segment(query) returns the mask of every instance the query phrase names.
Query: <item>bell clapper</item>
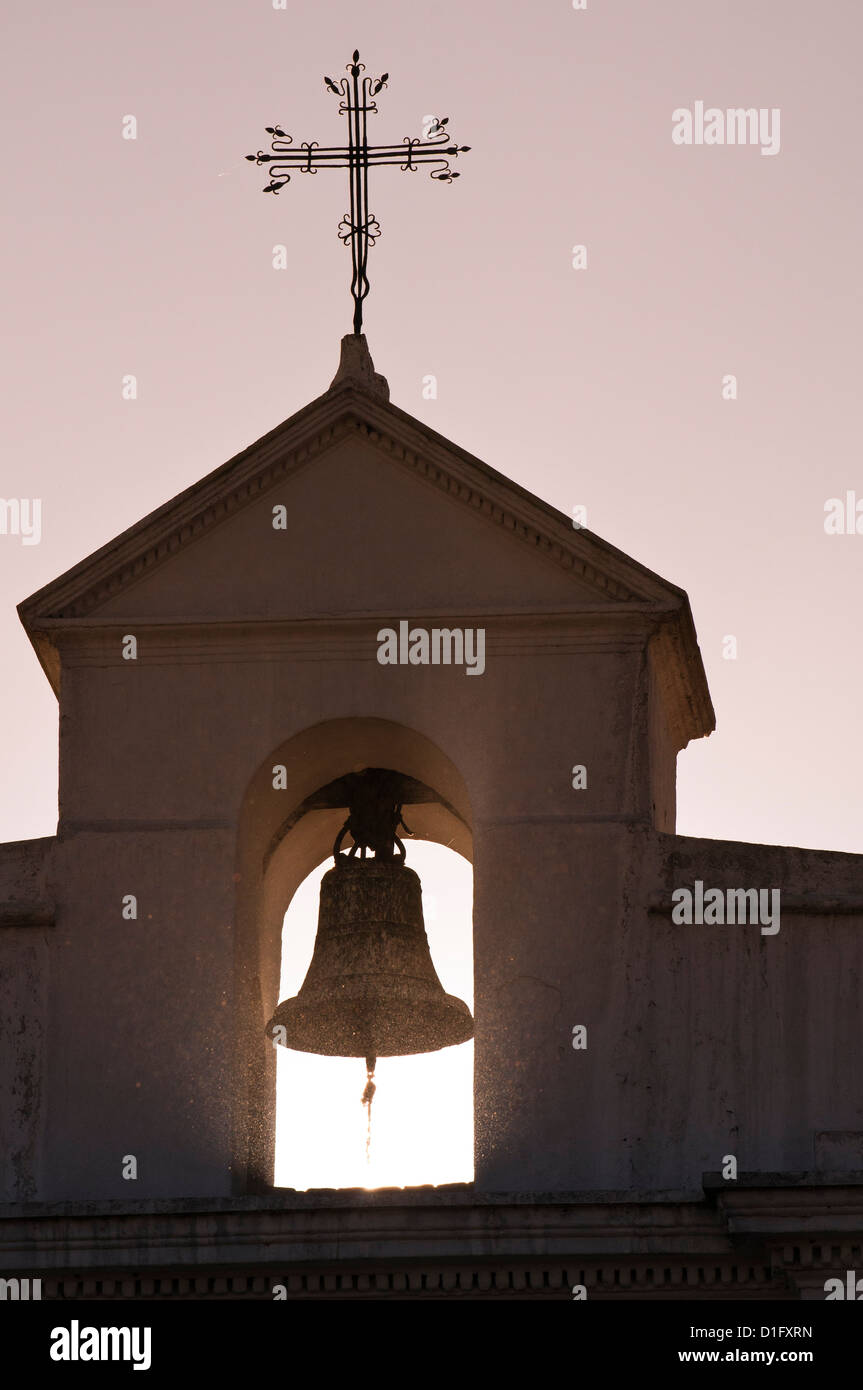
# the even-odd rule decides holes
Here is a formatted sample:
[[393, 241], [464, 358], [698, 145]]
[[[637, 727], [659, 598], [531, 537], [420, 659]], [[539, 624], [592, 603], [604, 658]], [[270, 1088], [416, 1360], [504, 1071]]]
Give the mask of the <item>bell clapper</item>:
[[376, 1088], [374, 1081], [374, 1075], [376, 1063], [376, 1056], [369, 1056], [365, 1058], [366, 1063], [367, 1081], [362, 1097], [361, 1103], [367, 1106], [366, 1162], [370, 1164], [371, 1120], [371, 1107]]

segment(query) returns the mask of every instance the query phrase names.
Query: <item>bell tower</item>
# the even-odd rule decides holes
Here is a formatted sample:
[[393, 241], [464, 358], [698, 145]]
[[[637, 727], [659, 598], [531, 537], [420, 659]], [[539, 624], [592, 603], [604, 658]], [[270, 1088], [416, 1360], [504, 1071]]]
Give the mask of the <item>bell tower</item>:
[[[858, 952], [863, 873], [859, 857], [687, 839], [674, 833], [676, 753], [713, 728], [713, 714], [686, 594], [393, 405], [362, 336], [348, 335], [334, 382], [315, 402], [22, 604], [19, 614], [60, 703], [60, 812], [56, 836], [0, 848], [0, 943], [17, 1043], [0, 1072], [0, 1103], [11, 1120], [3, 1176], [6, 1215], [30, 1232], [29, 1269], [61, 1293], [77, 1286], [56, 1239], [57, 1204], [76, 1231], [76, 1260], [92, 1272], [147, 1262], [156, 1279], [173, 1280], [179, 1247], [199, 1271], [230, 1268], [238, 1292], [259, 1296], [262, 1261], [311, 1298], [325, 1277], [353, 1290], [373, 1262], [388, 1290], [436, 1287], [429, 1251], [440, 1250], [472, 1291], [485, 1279], [528, 1280], [538, 1260], [547, 1296], [568, 1296], [573, 1261], [613, 1283], [624, 1240], [627, 1275], [650, 1285], [657, 1272], [639, 1249], [645, 1222], [667, 1270], [709, 1258], [735, 1295], [734, 1203], [746, 1202], [752, 1242], [766, 1242], [776, 1222], [803, 1241], [781, 1194], [788, 1175], [825, 1163], [833, 1176], [808, 1183], [805, 1207], [829, 1227], [835, 1185], [853, 1170], [858, 1117], [842, 1060], [856, 1035], [856, 1014], [840, 985]], [[456, 1045], [474, 1032], [475, 1182], [446, 1188], [334, 1195], [274, 1190], [275, 1043], [363, 1058]], [[440, 985], [423, 931], [418, 882], [401, 849], [422, 838], [453, 846], [473, 864], [474, 1017]], [[692, 881], [778, 885], [787, 907], [779, 935], [721, 935], [675, 925], [671, 892]], [[781, 1008], [812, 987], [800, 934], [822, 932], [818, 980], [838, 1000], [827, 1039], [812, 1035], [807, 1055], [820, 1084], [803, 1092], [781, 1063]], [[308, 873], [332, 854], [311, 970], [295, 997], [279, 1000], [279, 950], [284, 910]], [[720, 1163], [740, 1148], [745, 1180], [724, 1191]], [[740, 1086], [736, 1058], [742, 1045], [763, 1067]], [[126, 1213], [107, 1249], [100, 1205]], [[757, 1202], [761, 1172], [780, 1176]], [[338, 1209], [339, 1254], [329, 1239]]]
[[[263, 193], [282, 209], [297, 173], [345, 172], [348, 208], [337, 228], [350, 268], [351, 323], [331, 385], [268, 433], [20, 604], [20, 619], [59, 704], [59, 803], [56, 835], [0, 846], [0, 1283], [38, 1282], [45, 1298], [506, 1298], [771, 1299], [821, 1298], [829, 1282], [855, 1295], [863, 1216], [863, 1105], [855, 1077], [863, 964], [863, 856], [678, 835], [675, 800], [677, 754], [714, 730], [714, 714], [687, 594], [393, 403], [362, 332], [371, 251], [381, 233], [368, 188], [385, 167], [427, 172], [445, 198], [471, 160], [442, 117], [430, 117], [421, 137], [375, 129], [388, 72], [371, 76], [357, 51], [324, 89], [347, 143], [302, 142], [276, 123], [249, 163], [266, 172]], [[363, 1060], [370, 1106], [377, 1058], [457, 1048], [473, 1038], [474, 1181], [402, 1188], [275, 1188], [276, 1049]], [[459, 851], [473, 869], [473, 1012], [441, 984], [426, 934], [411, 846], [424, 839]], [[300, 884], [329, 857], [311, 966], [296, 993], [279, 989], [282, 923]], [[770, 899], [769, 928], [745, 914]]]
[[[605, 956], [621, 920], [641, 834], [669, 826], [676, 749], [711, 726], [712, 713], [685, 596], [391, 405], [363, 340], [349, 336], [332, 387], [285, 424], [21, 606], [21, 616], [61, 702], [60, 824], [44, 866], [63, 902], [51, 1009], [58, 1027], [76, 1031], [81, 1090], [50, 1050], [41, 1060], [46, 1113], [39, 1189], [48, 1201], [127, 1194], [116, 1154], [141, 1152], [137, 1193], [160, 1197], [203, 1196], [266, 1189], [272, 1174], [272, 1021], [296, 1040], [313, 1025], [308, 997], [347, 991], [347, 979], [324, 983], [340, 949], [329, 936], [333, 895], [354, 908], [373, 882], [390, 885], [371, 919], [391, 921], [392, 940], [351, 937], [360, 975], [398, 939], [407, 953], [390, 979], [390, 1006], [368, 1034], [355, 1016], [356, 1056], [383, 1052], [387, 1033], [416, 1029], [407, 1051], [470, 1035], [457, 1000], [409, 998], [397, 1024], [398, 977], [417, 969], [428, 993], [436, 982], [423, 942], [413, 871], [388, 858], [399, 803], [415, 835], [467, 845], [475, 876], [477, 1184], [482, 1188], [556, 1186], [606, 1181], [607, 1144], [584, 1142], [571, 1092], [595, 1083], [561, 1069], [585, 976], [601, 991]], [[278, 930], [294, 884], [331, 851], [348, 814], [345, 842], [360, 851], [332, 871], [314, 970], [298, 999], [277, 1007]], [[365, 768], [399, 774], [388, 802], [359, 800]], [[588, 789], [572, 790], [572, 763], [588, 764]], [[89, 1135], [106, 1134], [105, 1157], [94, 1165]], [[383, 835], [381, 859], [362, 862], [362, 849]], [[483, 671], [467, 662], [483, 633]]]

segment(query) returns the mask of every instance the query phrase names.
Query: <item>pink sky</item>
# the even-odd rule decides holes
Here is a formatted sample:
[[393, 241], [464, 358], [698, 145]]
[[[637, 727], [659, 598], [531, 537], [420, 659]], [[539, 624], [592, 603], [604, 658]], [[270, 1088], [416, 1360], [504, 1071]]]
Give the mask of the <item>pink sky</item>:
[[[426, 114], [449, 115], [453, 136], [472, 147], [453, 186], [389, 168], [372, 178], [370, 204], [384, 231], [371, 253], [365, 331], [395, 402], [565, 512], [585, 503], [590, 528], [689, 592], [717, 712], [718, 730], [679, 758], [680, 832], [863, 852], [860, 604], [863, 536], [825, 536], [824, 502], [863, 487], [858, 421], [861, 372], [859, 78], [863, 12], [858, 0], [660, 0], [589, 0], [586, 12], [556, 3], [357, 4], [234, 0], [35, 6], [17, 1], [4, 11], [5, 438], [0, 497], [42, 498], [42, 543], [0, 535], [3, 766], [2, 839], [52, 834], [56, 825], [56, 703], [13, 611], [16, 603], [290, 415], [329, 385], [350, 320], [349, 255], [336, 236], [347, 202], [344, 174], [298, 175], [278, 198], [261, 196], [261, 171], [243, 160], [277, 120], [299, 140], [342, 141], [343, 125], [321, 75], [339, 77], [355, 45], [372, 71], [391, 74], [370, 134], [382, 142], [420, 133]], [[672, 111], [695, 104], [781, 108], [781, 151], [770, 159], [754, 148], [674, 146]], [[738, 376], [739, 400], [722, 401], [722, 376]], [[588, 245], [588, 270], [571, 269], [573, 244]], [[288, 245], [288, 270], [271, 269], [275, 244]], [[138, 400], [120, 398], [126, 373], [138, 376]], [[724, 635], [737, 635], [739, 659], [722, 660]], [[120, 138], [124, 115], [137, 116], [138, 140]], [[424, 375], [438, 377], [438, 399], [422, 400]]]

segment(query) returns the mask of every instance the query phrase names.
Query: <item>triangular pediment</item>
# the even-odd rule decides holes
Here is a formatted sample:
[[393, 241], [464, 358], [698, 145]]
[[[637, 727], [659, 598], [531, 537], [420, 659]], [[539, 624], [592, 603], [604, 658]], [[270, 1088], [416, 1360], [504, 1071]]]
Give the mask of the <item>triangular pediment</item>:
[[[264, 603], [272, 616], [301, 616], [334, 611], [327, 598], [331, 587], [339, 592], [339, 612], [390, 610], [396, 584], [405, 604], [420, 575], [420, 599], [473, 607], [512, 602], [526, 612], [536, 600], [557, 603], [635, 602], [677, 606], [686, 595], [589, 532], [576, 530], [565, 516], [397, 408], [349, 389], [327, 394], [21, 604], [19, 612], [28, 628], [40, 618], [82, 618], [89, 615], [215, 616], [219, 613], [254, 616]], [[273, 528], [273, 507], [286, 506], [285, 530]], [[334, 578], [334, 585], [311, 578], [312, 569]], [[222, 585], [213, 568], [223, 567]], [[379, 584], [387, 573], [386, 595]]]
[[18, 610], [42, 658], [50, 629], [85, 622], [191, 623], [220, 621], [292, 620], [377, 614], [389, 620], [417, 613], [507, 614], [560, 613], [619, 608], [679, 616], [691, 628], [686, 595], [589, 531], [574, 528], [570, 519], [387, 401], [379, 391], [350, 376], [260, 440], [24, 602]]

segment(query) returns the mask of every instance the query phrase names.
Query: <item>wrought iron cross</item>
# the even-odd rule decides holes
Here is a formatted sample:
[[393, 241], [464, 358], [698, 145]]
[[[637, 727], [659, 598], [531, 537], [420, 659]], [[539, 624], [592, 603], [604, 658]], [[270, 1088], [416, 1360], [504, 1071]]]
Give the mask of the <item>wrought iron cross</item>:
[[322, 147], [316, 142], [303, 142], [298, 149], [289, 149], [294, 140], [278, 124], [265, 128], [272, 137], [270, 154], [260, 151], [245, 158], [259, 165], [269, 164], [270, 182], [262, 191], [277, 194], [290, 180], [290, 170], [299, 168], [301, 172], [316, 174], [319, 168], [345, 168], [349, 169], [350, 209], [339, 224], [339, 238], [351, 247], [353, 269], [351, 291], [354, 303], [353, 332], [358, 335], [362, 330], [362, 305], [370, 290], [366, 267], [369, 248], [381, 234], [379, 223], [368, 211], [368, 172], [370, 165], [399, 165], [402, 170], [415, 170], [422, 164], [432, 164], [431, 178], [449, 183], [460, 174], [451, 170], [448, 157], [469, 151], [470, 147], [452, 144], [446, 117], [436, 118], [423, 139], [405, 136], [401, 144], [372, 146], [367, 143], [366, 115], [378, 112], [375, 98], [388, 83], [388, 73], [374, 79], [363, 75], [365, 68], [356, 50], [346, 68], [349, 77], [342, 77], [338, 83], [325, 76], [326, 87], [341, 99], [338, 113], [348, 116], [348, 147]]

